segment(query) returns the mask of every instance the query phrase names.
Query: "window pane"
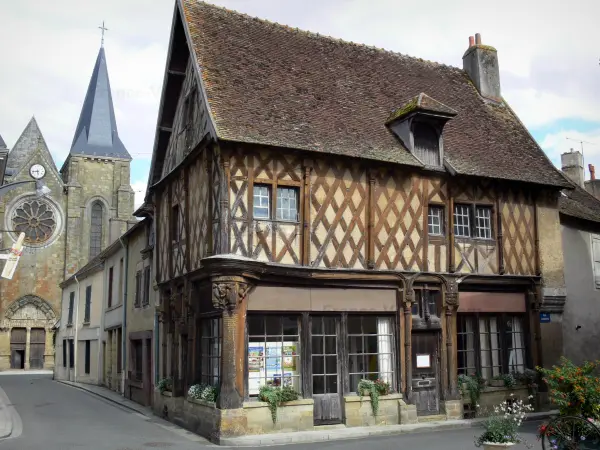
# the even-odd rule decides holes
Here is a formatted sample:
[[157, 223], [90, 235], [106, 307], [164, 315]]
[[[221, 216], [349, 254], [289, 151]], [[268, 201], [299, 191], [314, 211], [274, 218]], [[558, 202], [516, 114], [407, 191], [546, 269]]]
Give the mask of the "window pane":
[[470, 237], [470, 222], [469, 207], [465, 205], [455, 205], [454, 212], [454, 230], [455, 236], [460, 237]]
[[257, 316], [251, 315], [246, 319], [249, 332], [248, 347], [248, 388], [250, 396], [256, 396], [263, 385], [280, 386], [290, 386], [301, 394], [301, 382], [300, 378], [301, 370], [300, 347], [298, 320], [298, 316]]
[[324, 376], [313, 376], [313, 394], [324, 394], [325, 392], [325, 381]]
[[312, 353], [315, 354], [323, 354], [324, 352], [323, 337], [321, 336], [313, 336], [312, 339]]
[[507, 325], [507, 347], [509, 351], [509, 359], [508, 363], [510, 372], [523, 372], [525, 368], [525, 350], [523, 330], [523, 326], [521, 317], [512, 316], [508, 318]]
[[277, 203], [276, 218], [277, 220], [296, 221], [298, 213], [297, 208], [297, 201], [298, 189], [291, 187], [277, 187]]
[[475, 220], [476, 230], [476, 237], [482, 239], [492, 239], [491, 216], [491, 207], [477, 207], [476, 210]]
[[262, 185], [254, 185], [253, 196], [253, 214], [254, 218], [265, 219], [270, 218], [270, 194], [269, 196], [270, 187]]
[[443, 222], [444, 217], [443, 212], [444, 211], [443, 207], [437, 206], [430, 206], [428, 213], [428, 231], [430, 235], [444, 235]]
[[[394, 388], [393, 335], [392, 327], [393, 317], [359, 316], [348, 317], [348, 326], [352, 325], [354, 333], [348, 335], [347, 347], [348, 351], [348, 369], [350, 377], [350, 391], [355, 392], [359, 381], [363, 378], [375, 380], [379, 378], [389, 383]], [[356, 320], [361, 320], [361, 333], [356, 333], [357, 327]]]
[[199, 371], [196, 375], [200, 382], [209, 384], [217, 387], [219, 383], [220, 371], [221, 345], [221, 318], [210, 318], [201, 320], [199, 328], [200, 338], [198, 343], [199, 353]]
[[313, 375], [324, 374], [325, 372], [325, 360], [323, 356], [312, 356], [312, 369]]

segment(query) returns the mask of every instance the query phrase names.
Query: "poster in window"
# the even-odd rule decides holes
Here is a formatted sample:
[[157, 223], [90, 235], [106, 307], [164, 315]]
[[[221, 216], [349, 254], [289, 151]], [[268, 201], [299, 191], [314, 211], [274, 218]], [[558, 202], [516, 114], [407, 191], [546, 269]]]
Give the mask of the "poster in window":
[[249, 372], [260, 372], [264, 367], [264, 347], [260, 346], [254, 346], [248, 348], [248, 368]]
[[296, 363], [297, 357], [296, 359], [297, 354], [296, 345], [295, 343], [284, 343], [283, 352], [283, 368], [286, 370], [290, 370], [294, 372], [296, 371]]

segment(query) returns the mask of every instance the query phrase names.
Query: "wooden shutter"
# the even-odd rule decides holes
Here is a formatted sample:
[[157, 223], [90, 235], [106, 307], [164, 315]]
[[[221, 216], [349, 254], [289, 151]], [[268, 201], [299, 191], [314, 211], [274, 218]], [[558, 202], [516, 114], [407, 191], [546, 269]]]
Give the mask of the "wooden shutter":
[[592, 246], [593, 266], [595, 283], [595, 287], [600, 289], [600, 239], [592, 238]]
[[86, 339], [85, 344], [85, 364], [84, 373], [89, 374], [90, 372], [90, 345], [91, 341]]
[[72, 292], [70, 294], [69, 302], [68, 321], [67, 325], [72, 325], [73, 317], [74, 300], [75, 294], [76, 293]]
[[90, 321], [90, 313], [91, 301], [92, 287], [91, 285], [86, 287], [86, 299], [85, 308], [84, 319], [84, 323], [89, 323]]

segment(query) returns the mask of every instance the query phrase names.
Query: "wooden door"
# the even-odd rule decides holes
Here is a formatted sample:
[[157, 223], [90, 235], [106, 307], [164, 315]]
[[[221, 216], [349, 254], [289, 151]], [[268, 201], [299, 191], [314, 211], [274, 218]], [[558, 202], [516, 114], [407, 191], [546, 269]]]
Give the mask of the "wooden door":
[[440, 400], [439, 395], [440, 391], [439, 387], [440, 383], [439, 362], [439, 343], [441, 334], [437, 331], [429, 331], [425, 332], [416, 332], [412, 333], [412, 384], [413, 398], [416, 405], [418, 415], [429, 415], [438, 414], [440, 410], [439, 406]]
[[16, 369], [23, 369], [25, 360], [26, 337], [27, 333], [26, 328], [13, 328], [11, 331], [10, 343], [11, 349], [11, 368]]
[[311, 316], [311, 355], [312, 377], [312, 391], [314, 402], [314, 425], [336, 424], [341, 423], [343, 417], [342, 404], [342, 396], [343, 392], [341, 380], [339, 354], [339, 337], [340, 321], [338, 316]]
[[41, 328], [32, 328], [30, 335], [30, 346], [29, 361], [31, 369], [42, 369], [44, 365], [45, 341], [46, 337], [45, 333], [45, 329]]

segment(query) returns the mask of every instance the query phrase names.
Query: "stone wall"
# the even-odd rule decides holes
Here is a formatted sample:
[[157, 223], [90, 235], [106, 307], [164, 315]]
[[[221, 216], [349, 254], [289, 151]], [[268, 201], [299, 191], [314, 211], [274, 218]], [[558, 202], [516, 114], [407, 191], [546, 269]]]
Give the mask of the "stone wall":
[[[530, 402], [528, 389], [523, 386], [517, 386], [511, 389], [504, 387], [486, 387], [479, 399], [479, 414], [485, 415], [486, 411], [493, 411], [493, 408], [508, 399], [521, 400], [526, 404]], [[467, 405], [471, 403], [468, 395], [463, 395], [463, 403]]]
[[308, 431], [313, 429], [314, 425], [313, 409], [314, 399], [300, 399], [298, 400], [284, 403], [277, 408], [277, 418], [276, 423], [273, 423], [271, 413], [267, 403], [261, 402], [245, 402], [243, 407], [247, 422], [245, 434], [261, 434], [279, 432]]
[[390, 425], [399, 423], [399, 401], [403, 396], [399, 394], [392, 394], [384, 396], [380, 396], [377, 416], [373, 416], [371, 401], [370, 397], [348, 396], [344, 398], [346, 419], [345, 424], [349, 427], [354, 427], [380, 425]]

